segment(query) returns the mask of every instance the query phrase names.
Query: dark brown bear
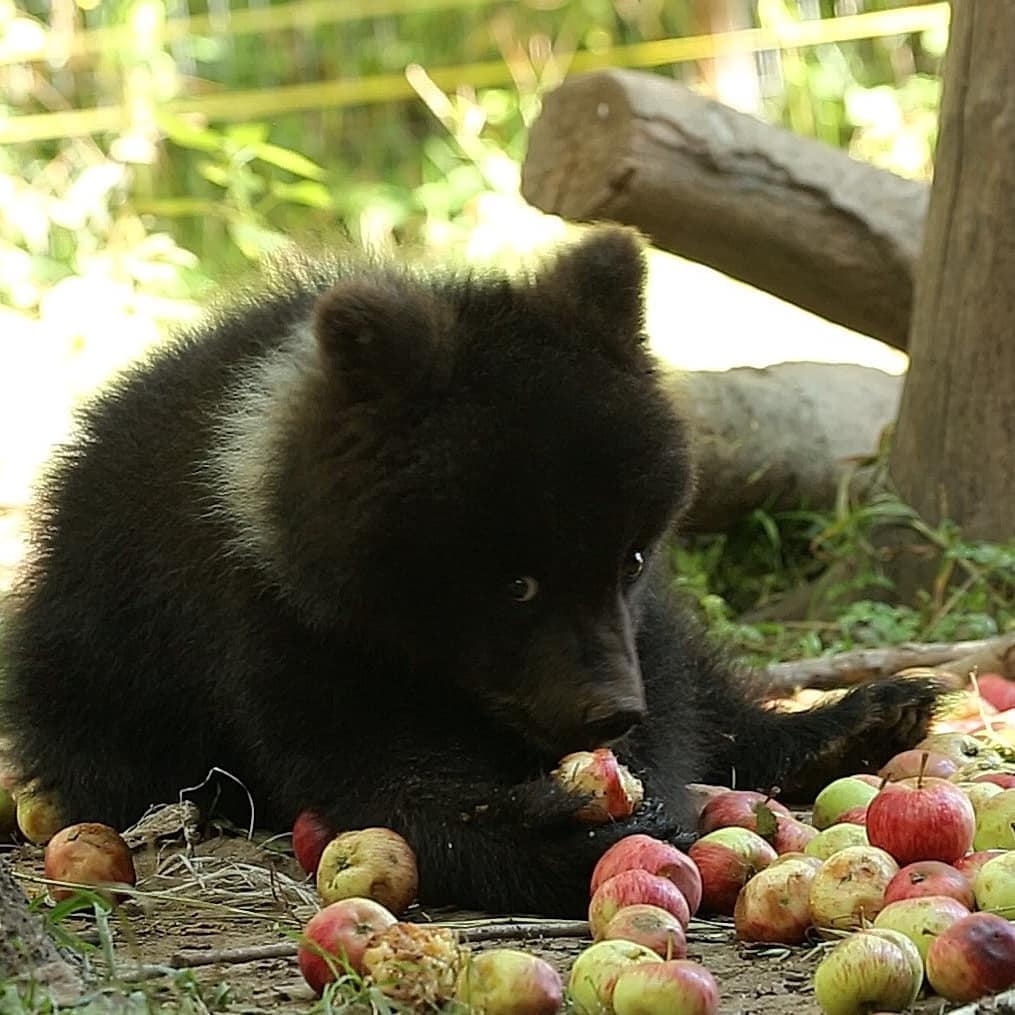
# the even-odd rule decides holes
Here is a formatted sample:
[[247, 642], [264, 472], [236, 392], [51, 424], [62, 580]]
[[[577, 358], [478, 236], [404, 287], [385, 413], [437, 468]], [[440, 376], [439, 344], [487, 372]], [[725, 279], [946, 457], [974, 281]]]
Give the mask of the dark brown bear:
[[[100, 820], [122, 827], [220, 766], [250, 788], [259, 825], [286, 828], [303, 807], [319, 809], [337, 830], [382, 824], [403, 833], [418, 854], [422, 899], [484, 909], [578, 915], [585, 910], [590, 869], [606, 845], [635, 830], [680, 840], [694, 824], [684, 783], [704, 781], [770, 788], [809, 770], [829, 775], [881, 762], [924, 735], [937, 693], [929, 683], [900, 680], [862, 687], [831, 707], [792, 716], [765, 711], [750, 679], [705, 645], [687, 611], [670, 601], [664, 535], [692, 494], [687, 432], [661, 388], [642, 333], [643, 262], [637, 240], [627, 231], [605, 228], [593, 232], [535, 278], [424, 276], [407, 269], [353, 261], [291, 271], [116, 382], [90, 407], [40, 492], [34, 549], [7, 634], [6, 725], [20, 773], [59, 793], [67, 820]], [[633, 819], [590, 831], [572, 819], [577, 801], [556, 790], [546, 774], [566, 752], [605, 743], [645, 780], [649, 801]]]

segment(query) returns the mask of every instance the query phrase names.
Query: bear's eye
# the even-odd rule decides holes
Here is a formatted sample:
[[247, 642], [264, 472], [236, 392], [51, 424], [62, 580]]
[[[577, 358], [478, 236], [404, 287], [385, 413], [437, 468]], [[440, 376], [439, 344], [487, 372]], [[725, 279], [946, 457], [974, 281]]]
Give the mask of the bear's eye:
[[515, 578], [508, 583], [507, 589], [509, 597], [514, 601], [521, 603], [530, 601], [536, 596], [539, 590], [539, 585], [537, 580], [530, 576], [524, 575]]
[[644, 572], [645, 561], [643, 553], [639, 550], [633, 550], [625, 561], [622, 570], [622, 574], [623, 580], [627, 583], [632, 583]]

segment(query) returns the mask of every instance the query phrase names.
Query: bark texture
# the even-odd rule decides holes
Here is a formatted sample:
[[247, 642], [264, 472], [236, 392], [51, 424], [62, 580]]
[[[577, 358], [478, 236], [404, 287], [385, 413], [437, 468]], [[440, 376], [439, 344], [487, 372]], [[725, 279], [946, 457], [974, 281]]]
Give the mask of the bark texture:
[[522, 177], [523, 194], [534, 206], [576, 221], [611, 220], [638, 227], [659, 247], [711, 266], [837, 322], [904, 349], [910, 318], [914, 267], [920, 252], [928, 187], [858, 161], [839, 150], [744, 115], [661, 76], [638, 71], [610, 70], [573, 77], [544, 98], [542, 113], [532, 127]]
[[948, 517], [960, 525], [966, 537], [1004, 542], [1015, 534], [1015, 177], [1015, 5], [954, 0], [949, 49], [945, 61], [941, 130], [910, 340], [911, 365], [905, 386], [889, 469], [901, 496], [933, 525]]

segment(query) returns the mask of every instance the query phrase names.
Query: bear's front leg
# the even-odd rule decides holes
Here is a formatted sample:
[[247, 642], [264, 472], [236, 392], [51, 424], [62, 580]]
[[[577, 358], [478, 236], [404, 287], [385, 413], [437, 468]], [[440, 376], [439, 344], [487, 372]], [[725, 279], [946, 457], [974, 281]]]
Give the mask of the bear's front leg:
[[720, 782], [734, 781], [744, 788], [780, 788], [784, 798], [810, 800], [819, 789], [834, 778], [857, 772], [878, 770], [892, 755], [912, 747], [926, 736], [942, 694], [948, 689], [933, 679], [897, 677], [865, 684], [848, 691], [841, 699], [803, 712], [778, 712], [745, 702], [727, 724], [730, 748], [727, 759], [728, 769], [710, 773]]

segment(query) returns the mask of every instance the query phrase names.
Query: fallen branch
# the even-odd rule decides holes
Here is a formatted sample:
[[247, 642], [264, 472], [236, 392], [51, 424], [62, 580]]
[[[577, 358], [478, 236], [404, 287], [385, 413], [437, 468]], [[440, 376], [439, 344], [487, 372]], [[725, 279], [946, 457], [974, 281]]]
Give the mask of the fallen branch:
[[171, 955], [170, 964], [175, 969], [190, 968], [220, 964], [235, 964], [275, 958], [287, 958], [295, 956], [297, 952], [297, 944], [291, 940], [268, 944], [222, 949], [182, 949]]
[[1015, 680], [1015, 634], [1007, 634], [988, 639], [948, 643], [906, 644], [881, 648], [862, 649], [823, 657], [771, 664], [762, 670], [772, 692], [781, 694], [804, 688], [825, 690], [854, 685], [892, 675], [912, 667], [930, 668], [943, 676], [953, 675], [957, 686], [965, 686], [971, 672], [998, 672]]

